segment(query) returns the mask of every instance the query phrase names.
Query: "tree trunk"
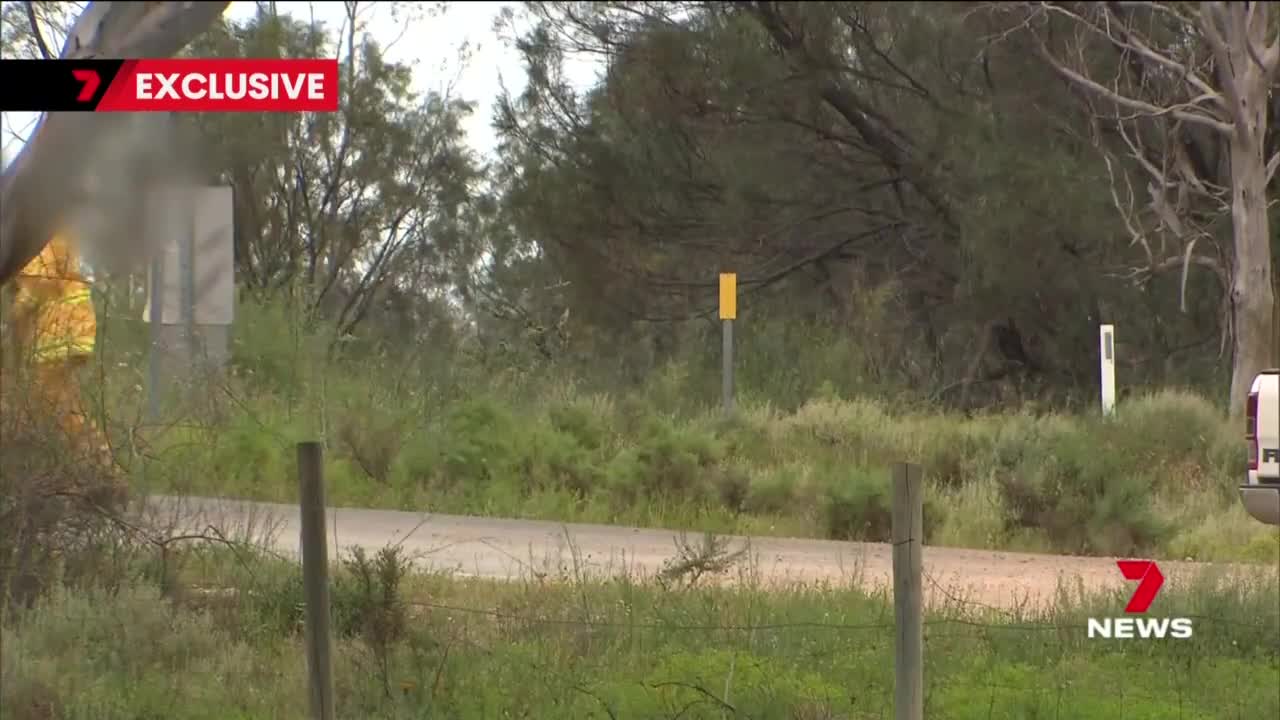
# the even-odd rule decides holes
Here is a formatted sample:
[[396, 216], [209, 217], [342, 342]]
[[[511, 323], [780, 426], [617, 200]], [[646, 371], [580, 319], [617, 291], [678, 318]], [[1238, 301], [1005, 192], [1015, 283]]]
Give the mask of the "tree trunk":
[[[1272, 351], [1270, 368], [1280, 367], [1280, 283], [1273, 282], [1273, 306], [1272, 317], [1273, 321], [1272, 336]], [[1273, 281], [1279, 279], [1274, 272], [1273, 267]]]
[[[1252, 380], [1257, 374], [1275, 363], [1274, 313], [1275, 301], [1267, 207], [1267, 178], [1264, 141], [1267, 129], [1267, 103], [1271, 70], [1260, 66], [1246, 47], [1264, 48], [1267, 30], [1266, 13], [1260, 13], [1246, 29], [1245, 37], [1231, 38], [1232, 73], [1239, 105], [1235, 130], [1229, 138], [1231, 167], [1234, 260], [1231, 302], [1234, 348], [1229, 406], [1232, 416], [1241, 414]], [[1244, 9], [1237, 7], [1231, 11], [1242, 14]]]
[[1231, 295], [1234, 341], [1233, 365], [1229, 407], [1233, 415], [1241, 414], [1250, 385], [1257, 374], [1275, 363], [1274, 313], [1275, 309], [1270, 242], [1266, 204], [1265, 171], [1260, 150], [1240, 147], [1241, 143], [1233, 139], [1231, 150], [1233, 169], [1233, 213], [1235, 259]]

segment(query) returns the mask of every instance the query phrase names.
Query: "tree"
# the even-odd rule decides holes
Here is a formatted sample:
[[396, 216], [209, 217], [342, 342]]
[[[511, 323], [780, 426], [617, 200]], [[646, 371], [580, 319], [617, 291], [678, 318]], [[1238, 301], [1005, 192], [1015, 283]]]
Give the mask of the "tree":
[[[79, 113], [51, 113], [46, 115], [23, 149], [0, 177], [0, 207], [5, 208], [0, 221], [0, 285], [8, 280], [41, 251], [59, 225], [78, 206], [95, 203], [104, 213], [117, 215], [126, 211], [83, 187], [84, 174], [103, 163], [116, 185], [136, 189], [163, 172], [164, 164], [144, 160], [156, 157], [158, 141], [154, 135], [130, 133], [126, 129], [139, 120], [128, 115], [113, 117]], [[173, 55], [206, 30], [221, 14], [230, 2], [181, 3], [177, 2], [122, 3], [90, 2], [68, 31], [59, 57], [163, 57]], [[51, 55], [32, 3], [25, 3], [32, 41], [46, 59]]]
[[[1268, 128], [1272, 94], [1280, 64], [1280, 31], [1268, 3], [1099, 2], [1022, 4], [1016, 21], [1035, 38], [1040, 56], [1069, 84], [1086, 95], [1113, 180], [1113, 194], [1134, 243], [1142, 248], [1145, 261], [1137, 270], [1138, 278], [1181, 267], [1184, 281], [1192, 264], [1211, 269], [1223, 280], [1227, 321], [1224, 330], [1232, 340], [1231, 412], [1241, 412], [1251, 378], [1276, 362], [1274, 275], [1268, 213], [1268, 189], [1280, 164], [1280, 148]], [[1114, 168], [1114, 140], [1123, 148], [1151, 200], [1139, 206], [1128, 172]], [[1214, 254], [1216, 218], [1230, 217], [1230, 245]], [[1010, 6], [995, 6], [999, 12], [1012, 13]]]
[[190, 116], [205, 144], [207, 180], [232, 185], [236, 199], [235, 263], [240, 286], [265, 298], [294, 297], [305, 317], [331, 319], [338, 337], [349, 333], [382, 303], [399, 306], [396, 314], [410, 326], [399, 329], [401, 339], [412, 334], [413, 303], [428, 304], [467, 272], [479, 250], [475, 228], [485, 208], [479, 185], [484, 171], [466, 145], [461, 122], [471, 110], [469, 102], [432, 92], [421, 96], [411, 89], [412, 69], [385, 59], [381, 46], [365, 32], [361, 3], [347, 1], [345, 22], [340, 31], [280, 14], [266, 4], [246, 23], [221, 22], [191, 47], [191, 52], [214, 57], [339, 57], [342, 82], [338, 113], [251, 114], [201, 114]]
[[[1132, 340], [1151, 351], [1126, 356], [1146, 367], [1205, 336], [1200, 308], [1161, 323], [1169, 288], [1158, 282], [1141, 289], [1118, 283], [1107, 274], [1131, 261], [1113, 249], [1124, 228], [1111, 214], [1105, 172], [1096, 165], [1089, 138], [1069, 118], [1079, 105], [1025, 46], [986, 43], [965, 11], [934, 3], [534, 3], [529, 8], [538, 25], [519, 40], [530, 73], [526, 92], [502, 102], [495, 118], [507, 143], [505, 205], [517, 230], [560, 275], [575, 323], [626, 323], [617, 336], [643, 321], [658, 338], [679, 318], [714, 314], [715, 273], [726, 267], [738, 270], [749, 308], [797, 328], [831, 327], [851, 345], [868, 347], [899, 381], [917, 388], [966, 387], [1007, 379], [1058, 392], [1094, 386], [1096, 326], [1104, 308], [1117, 308]], [[606, 73], [600, 86], [578, 93], [565, 82], [563, 65], [574, 52], [604, 59]], [[882, 300], [884, 320], [872, 329], [858, 316]]]

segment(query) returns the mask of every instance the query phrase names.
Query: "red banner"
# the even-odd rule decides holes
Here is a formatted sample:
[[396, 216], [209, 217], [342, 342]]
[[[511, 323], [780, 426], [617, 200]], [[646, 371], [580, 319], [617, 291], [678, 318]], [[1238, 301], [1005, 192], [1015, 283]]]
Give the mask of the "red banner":
[[0, 110], [40, 112], [92, 111], [103, 112], [332, 112], [338, 109], [338, 63], [336, 59], [165, 59], [111, 60], [0, 60], [3, 79], [0, 88]]

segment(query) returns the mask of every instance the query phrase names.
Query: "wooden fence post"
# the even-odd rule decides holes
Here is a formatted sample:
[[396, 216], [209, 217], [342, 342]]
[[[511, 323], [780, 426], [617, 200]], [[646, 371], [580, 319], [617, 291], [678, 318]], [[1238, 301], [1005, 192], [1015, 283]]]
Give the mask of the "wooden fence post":
[[297, 444], [297, 456], [300, 492], [300, 545], [302, 558], [305, 601], [305, 630], [311, 713], [313, 720], [335, 720], [334, 693], [332, 675], [328, 548], [326, 534], [322, 449], [318, 442], [303, 442]]
[[923, 590], [922, 586], [923, 486], [921, 468], [917, 465], [901, 463], [893, 465], [892, 525], [894, 602], [895, 606], [895, 720], [923, 720]]

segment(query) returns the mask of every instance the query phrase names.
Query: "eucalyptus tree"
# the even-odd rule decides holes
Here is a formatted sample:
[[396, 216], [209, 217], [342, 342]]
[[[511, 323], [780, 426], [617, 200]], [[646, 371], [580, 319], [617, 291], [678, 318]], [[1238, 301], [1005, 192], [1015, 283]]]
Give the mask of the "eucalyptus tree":
[[[172, 156], [180, 151], [165, 133], [165, 119], [133, 114], [111, 116], [81, 113], [48, 113], [0, 178], [0, 283], [5, 282], [38, 253], [71, 214], [91, 206], [114, 226], [141, 226], [141, 188], [160, 183], [173, 169]], [[35, 53], [46, 60], [53, 57], [48, 32], [51, 28], [64, 36], [58, 58], [112, 57], [164, 57], [176, 54], [215, 23], [230, 2], [89, 2], [72, 21], [65, 3], [8, 3], [5, 12], [5, 44], [20, 56]], [[24, 32], [17, 28], [19, 11], [28, 24]], [[111, 183], [92, 182], [89, 177], [111, 176]]]
[[1232, 350], [1230, 408], [1241, 412], [1249, 385], [1259, 371], [1280, 361], [1280, 319], [1277, 315], [1272, 233], [1269, 222], [1271, 188], [1280, 164], [1280, 135], [1274, 128], [1277, 112], [1275, 92], [1280, 65], [1280, 19], [1266, 2], [1096, 2], [1040, 3], [993, 4], [992, 11], [1007, 20], [1002, 35], [1029, 34], [1039, 57], [1083, 97], [1094, 136], [1110, 174], [1114, 204], [1122, 216], [1132, 244], [1142, 250], [1131, 276], [1143, 282], [1154, 274], [1180, 271], [1184, 289], [1192, 267], [1209, 271], [1222, 287], [1223, 340]]

